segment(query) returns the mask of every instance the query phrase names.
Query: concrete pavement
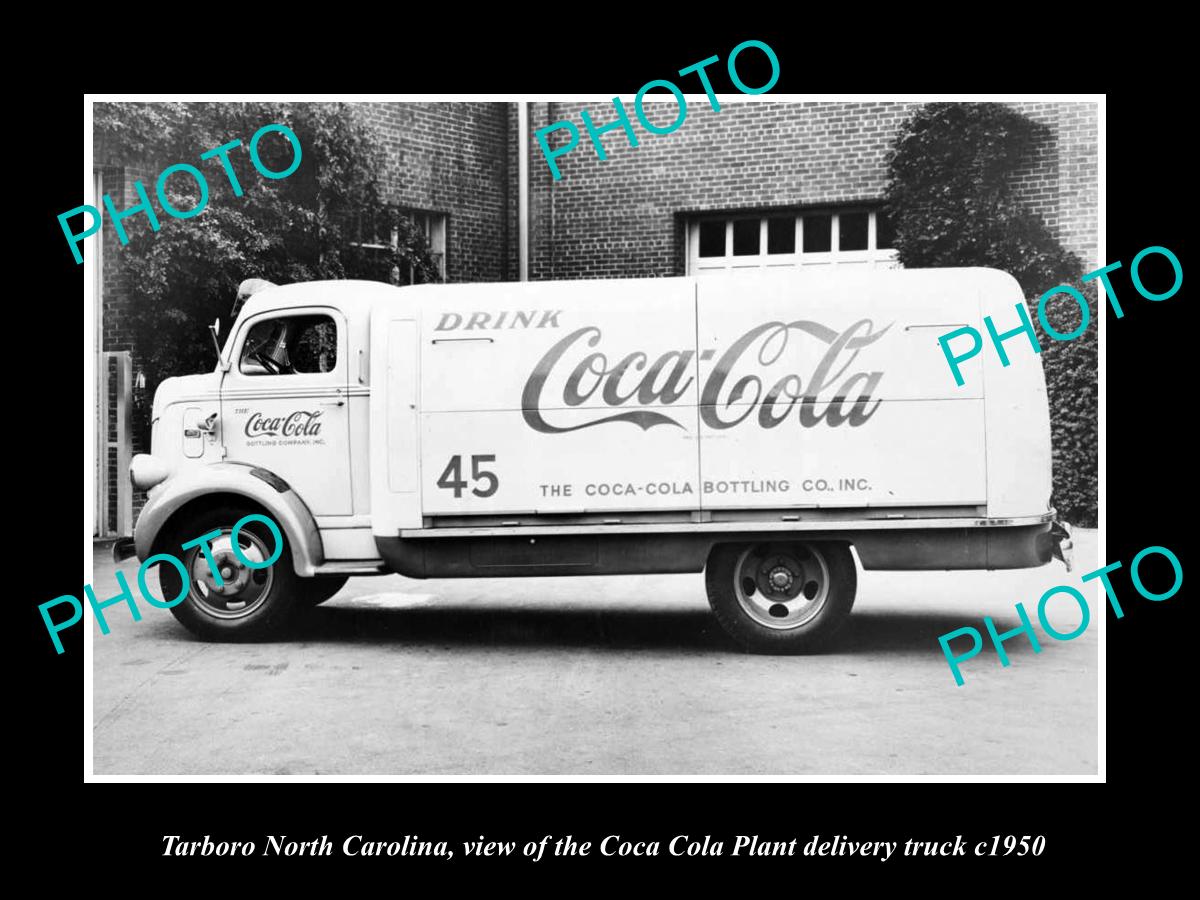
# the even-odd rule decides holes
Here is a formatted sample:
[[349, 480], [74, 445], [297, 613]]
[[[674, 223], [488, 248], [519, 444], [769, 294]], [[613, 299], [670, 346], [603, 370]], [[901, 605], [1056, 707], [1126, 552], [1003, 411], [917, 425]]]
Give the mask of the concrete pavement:
[[[397, 576], [353, 579], [336, 597], [307, 616], [289, 638], [262, 644], [207, 644], [194, 639], [168, 612], [143, 605], [143, 621], [133, 622], [114, 606], [107, 637], [94, 625], [94, 757], [96, 774], [1095, 774], [1097, 767], [1098, 587], [1081, 588], [1092, 604], [1092, 626], [1073, 642], [1043, 641], [1038, 655], [1023, 636], [1007, 643], [1012, 666], [1003, 669], [991, 647], [963, 666], [966, 684], [957, 688], [936, 637], [991, 615], [1001, 631], [1020, 625], [1012, 604], [1022, 600], [1033, 618], [1041, 592], [1058, 583], [1080, 587], [1079, 575], [1099, 566], [1096, 531], [1075, 531], [1077, 569], [1068, 575], [1057, 561], [1040, 569], [1003, 572], [863, 573], [851, 621], [830, 651], [814, 656], [772, 657], [742, 654], [730, 644], [708, 610], [702, 575], [594, 578], [416, 581]], [[98, 550], [94, 586], [100, 598], [118, 593], [112, 562]], [[1061, 631], [1074, 630], [1079, 612], [1061, 598], [1052, 606], [1051, 621]], [[136, 559], [119, 566], [135, 585]]]

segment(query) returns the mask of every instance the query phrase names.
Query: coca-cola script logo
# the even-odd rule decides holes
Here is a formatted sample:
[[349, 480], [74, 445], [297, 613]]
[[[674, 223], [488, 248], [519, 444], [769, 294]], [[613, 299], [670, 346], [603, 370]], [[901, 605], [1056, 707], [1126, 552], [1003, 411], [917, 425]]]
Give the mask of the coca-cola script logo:
[[[720, 356], [700, 390], [700, 418], [710, 429], [730, 429], [756, 414], [759, 427], [773, 428], [781, 424], [798, 404], [800, 425], [811, 428], [819, 424], [861, 426], [877, 411], [880, 401], [870, 402], [884, 373], [876, 371], [847, 372], [861, 350], [882, 338], [892, 325], [874, 332], [872, 320], [862, 318], [840, 333], [824, 324], [807, 320], [766, 322], [743, 334]], [[676, 403], [693, 383], [695, 350], [672, 350], [650, 363], [645, 352], [632, 352], [610, 367], [607, 355], [597, 351], [583, 356], [565, 378], [561, 400], [567, 407], [578, 407], [597, 395], [609, 407]], [[660, 425], [686, 426], [666, 412], [644, 409], [611, 414], [576, 425], [555, 425], [545, 419], [542, 408], [559, 404], [542, 396], [546, 384], [569, 366], [568, 357], [597, 346], [603, 336], [600, 328], [588, 325], [569, 334], [556, 343], [535, 366], [522, 393], [523, 416], [528, 426], [542, 433], [565, 433], [612, 422], [630, 422], [645, 430]], [[763, 378], [753, 370], [771, 366], [782, 358], [794, 333], [808, 334], [826, 346], [806, 381], [799, 373], [786, 373], [765, 391]], [[630, 369], [644, 373], [636, 383], [626, 377]], [[708, 361], [716, 351], [704, 350], [700, 360]], [[828, 403], [818, 412], [817, 402]]]
[[249, 438], [276, 436], [290, 437], [295, 436], [315, 436], [320, 434], [321, 423], [319, 419], [322, 413], [318, 411], [297, 410], [285, 416], [269, 418], [258, 412], [253, 413], [246, 422], [243, 433]]

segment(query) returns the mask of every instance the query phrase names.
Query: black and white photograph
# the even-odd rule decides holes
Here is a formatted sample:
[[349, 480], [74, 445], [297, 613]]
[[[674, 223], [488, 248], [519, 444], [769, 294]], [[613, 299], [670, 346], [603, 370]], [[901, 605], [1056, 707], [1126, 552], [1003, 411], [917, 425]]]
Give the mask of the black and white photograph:
[[[765, 88], [774, 55], [748, 46], [744, 76], [712, 93], [693, 74], [613, 98], [161, 97], [89, 96], [90, 184], [82, 206], [61, 215], [62, 251], [83, 273], [89, 339], [91, 584], [42, 608], [49, 645], [82, 628], [88, 645], [90, 779], [400, 777], [704, 778], [1027, 777], [1101, 781], [1099, 628], [1107, 603], [1100, 579], [1098, 320], [1112, 300], [1102, 236], [1103, 95], [856, 97], [780, 95]], [[1174, 255], [1153, 247], [1131, 265], [1149, 295], [1169, 290]]]

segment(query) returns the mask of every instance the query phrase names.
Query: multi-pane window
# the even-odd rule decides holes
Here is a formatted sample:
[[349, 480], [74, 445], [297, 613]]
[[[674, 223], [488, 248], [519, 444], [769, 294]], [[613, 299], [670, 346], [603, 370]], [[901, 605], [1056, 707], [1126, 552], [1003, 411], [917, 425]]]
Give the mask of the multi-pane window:
[[446, 252], [447, 217], [443, 214], [410, 210], [404, 213], [415, 222], [417, 226], [424, 234], [428, 242], [432, 257], [444, 282], [446, 275], [445, 263]]
[[876, 268], [899, 267], [892, 244], [892, 232], [883, 212], [875, 209], [843, 209], [794, 212], [730, 214], [700, 217], [692, 221], [688, 229], [688, 274], [748, 268], [845, 265]]
[[[402, 214], [413, 221], [417, 228], [426, 238], [430, 248], [430, 254], [443, 281], [446, 277], [446, 260], [447, 216], [439, 213], [409, 209], [403, 209]], [[360, 222], [360, 229], [364, 232], [363, 239], [355, 245], [371, 250], [386, 250], [396, 246], [398, 242], [398, 234], [394, 229], [388, 236], [377, 234], [378, 230]], [[406, 272], [393, 271], [391, 281], [400, 284], [414, 284], [415, 276], [410, 264]]]

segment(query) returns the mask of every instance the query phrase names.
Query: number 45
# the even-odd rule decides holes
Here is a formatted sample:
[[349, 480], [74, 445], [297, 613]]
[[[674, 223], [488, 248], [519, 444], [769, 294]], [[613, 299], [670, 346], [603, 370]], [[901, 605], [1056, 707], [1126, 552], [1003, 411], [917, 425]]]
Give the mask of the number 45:
[[[470, 491], [475, 495], [482, 498], [489, 497], [496, 493], [499, 483], [497, 476], [492, 472], [480, 468], [481, 463], [495, 462], [495, 455], [476, 455], [471, 457], [471, 479], [478, 485]], [[461, 498], [463, 490], [467, 488], [468, 482], [462, 478], [462, 456], [454, 455], [437, 481], [437, 487], [453, 490], [455, 498]], [[478, 486], [481, 481], [488, 486], [482, 489]]]

